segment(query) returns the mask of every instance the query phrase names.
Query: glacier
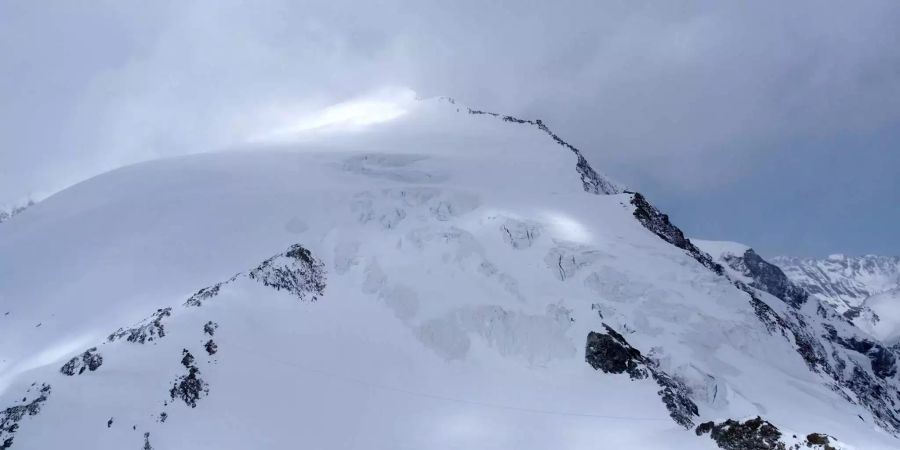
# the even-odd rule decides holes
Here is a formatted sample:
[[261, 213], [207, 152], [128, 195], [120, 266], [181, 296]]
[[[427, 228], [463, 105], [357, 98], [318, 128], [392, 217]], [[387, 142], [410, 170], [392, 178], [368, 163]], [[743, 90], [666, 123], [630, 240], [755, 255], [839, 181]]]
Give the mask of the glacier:
[[487, 113], [444, 98], [415, 101], [403, 115], [344, 132], [318, 129], [290, 142], [249, 144], [239, 149], [145, 162], [94, 177], [47, 198], [2, 224], [0, 235], [0, 448], [27, 449], [215, 448], [520, 449], [650, 448], [681, 449], [739, 448], [738, 438], [783, 448], [897, 449], [900, 419], [895, 350], [882, 345], [825, 302], [793, 292], [806, 292], [741, 244], [693, 242], [643, 196], [599, 173], [578, 149], [540, 121]]

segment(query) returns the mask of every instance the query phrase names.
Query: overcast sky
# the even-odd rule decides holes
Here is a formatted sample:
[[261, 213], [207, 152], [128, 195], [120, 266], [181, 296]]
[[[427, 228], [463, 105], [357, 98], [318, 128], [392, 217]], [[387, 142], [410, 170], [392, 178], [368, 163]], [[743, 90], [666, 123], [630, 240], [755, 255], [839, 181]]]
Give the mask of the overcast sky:
[[900, 254], [900, 9], [898, 1], [703, 2], [639, 1], [282, 1], [155, 1], [149, 2], [0, 0], [0, 204], [11, 204], [32, 196], [41, 197], [83, 179], [135, 161], [226, 147], [246, 137], [277, 113], [308, 111], [387, 87], [408, 87], [422, 96], [447, 95], [476, 107], [546, 120], [554, 130], [585, 151], [595, 167], [647, 195], [692, 236], [742, 241], [768, 255]]

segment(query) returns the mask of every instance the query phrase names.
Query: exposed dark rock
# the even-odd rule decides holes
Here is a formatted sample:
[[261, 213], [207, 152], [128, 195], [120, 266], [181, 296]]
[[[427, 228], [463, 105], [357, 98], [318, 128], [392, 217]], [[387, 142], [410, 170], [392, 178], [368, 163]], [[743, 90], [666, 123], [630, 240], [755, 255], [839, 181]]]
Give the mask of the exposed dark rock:
[[874, 374], [880, 378], [885, 379], [893, 377], [897, 373], [896, 364], [896, 357], [890, 351], [879, 344], [874, 346], [867, 354], [871, 362], [871, 367]]
[[693, 418], [699, 416], [699, 411], [696, 405], [690, 398], [690, 391], [684, 384], [654, 366], [650, 372], [656, 382], [662, 388], [658, 393], [674, 421], [687, 429], [693, 426]]
[[296, 296], [302, 301], [316, 301], [325, 289], [325, 267], [323, 263], [311, 255], [310, 251], [298, 244], [294, 244], [287, 252], [268, 259], [249, 273], [249, 277], [277, 290], [286, 290]]
[[181, 363], [181, 364], [187, 368], [189, 368], [194, 365], [193, 364], [195, 360], [193, 356], [187, 349], [183, 350], [183, 357]]
[[94, 371], [102, 365], [103, 359], [102, 355], [97, 352], [97, 348], [94, 347], [89, 349], [79, 356], [74, 357], [61, 367], [60, 372], [68, 376], [78, 375], [82, 374], [87, 370]]
[[110, 417], [107, 422], [107, 427], [110, 428], [114, 422], [114, 418], [112, 417]]
[[749, 248], [742, 256], [728, 255], [724, 257], [727, 264], [733, 269], [752, 279], [751, 286], [755, 288], [769, 293], [795, 308], [799, 308], [808, 298], [808, 293], [793, 283], [780, 268], [766, 261]]
[[163, 423], [165, 423], [167, 419], [168, 415], [166, 412], [161, 412], [159, 415], [158, 422]]
[[157, 310], [155, 313], [134, 327], [126, 329], [121, 328], [107, 337], [110, 342], [124, 338], [129, 342], [142, 344], [156, 340], [165, 336], [165, 329], [163, 323], [163, 319], [171, 315], [171, 308], [163, 308]]
[[881, 320], [879, 316], [873, 311], [864, 305], [859, 306], [851, 306], [842, 314], [844, 318], [853, 321], [861, 316], [863, 312], [867, 312], [871, 316], [871, 320], [875, 323], [877, 323]]
[[149, 439], [150, 433], [145, 431], [144, 436], [144, 443], [142, 449], [143, 450], [153, 450], [153, 448], [150, 443]]
[[774, 425], [760, 417], [756, 418], [741, 422], [730, 419], [717, 424], [711, 421], [703, 423], [696, 427], [695, 431], [698, 436], [709, 434], [719, 447], [725, 450], [799, 450], [803, 449], [836, 450], [831, 444], [831, 436], [819, 433], [814, 433], [807, 435], [805, 441], [788, 446], [781, 440], [782, 432]]
[[586, 360], [594, 369], [609, 373], [617, 374], [626, 373], [633, 379], [643, 379], [650, 376], [661, 388], [658, 392], [672, 419], [677, 423], [687, 428], [694, 427], [693, 418], [699, 415], [698, 407], [690, 398], [690, 391], [683, 383], [661, 370], [654, 361], [642, 355], [640, 351], [630, 345], [623, 336], [604, 324], [605, 333], [590, 332], [587, 339], [586, 352]]
[[184, 304], [186, 306], [192, 306], [197, 307], [202, 306], [202, 302], [216, 296], [220, 292], [221, 286], [225, 283], [221, 282], [214, 285], [206, 287], [201, 289], [190, 297]]
[[884, 379], [892, 377], [897, 373], [896, 358], [892, 350], [885, 347], [881, 344], [872, 340], [855, 336], [845, 338], [839, 335], [834, 327], [827, 324], [825, 326], [830, 339], [845, 348], [862, 354], [868, 357], [870, 361], [873, 373], [878, 377]]
[[594, 369], [601, 370], [605, 373], [611, 373], [618, 374], [627, 372], [632, 379], [642, 379], [647, 377], [647, 372], [644, 366], [644, 361], [640, 351], [630, 346], [621, 335], [605, 325], [606, 333], [590, 332], [587, 337], [586, 360]]
[[22, 213], [27, 209], [36, 204], [33, 200], [29, 200], [26, 204], [14, 207], [7, 211], [0, 211], [0, 224]]
[[188, 370], [188, 374], [180, 376], [176, 380], [170, 390], [170, 395], [171, 399], [180, 399], [193, 408], [196, 407], [197, 401], [209, 392], [208, 384], [200, 377], [200, 371], [194, 364], [195, 359], [191, 353], [186, 349], [184, 349], [181, 363]]
[[719, 447], [725, 450], [786, 450], [785, 444], [780, 440], [781, 434], [777, 427], [759, 417], [741, 422], [730, 419], [718, 424], [707, 422], [698, 426], [695, 431], [698, 436], [709, 433], [711, 438], [716, 442]]
[[897, 432], [900, 428], [900, 423], [895, 396], [897, 395], [894, 387], [884, 385], [882, 381], [872, 376], [854, 361], [848, 361], [844, 363], [851, 367], [850, 374], [842, 379], [842, 384], [856, 394], [858, 402], [866, 407], [873, 415], [877, 423], [890, 431]]
[[204, 346], [206, 350], [209, 355], [214, 355], [217, 351], [217, 345], [214, 341], [210, 339], [204, 345]]
[[204, 333], [210, 336], [214, 336], [215, 333], [219, 325], [215, 322], [209, 321], [204, 325], [203, 329]]
[[646, 228], [667, 242], [685, 251], [697, 261], [717, 274], [724, 275], [724, 268], [717, 263], [707, 254], [703, 252], [690, 241], [678, 227], [671, 223], [667, 215], [662, 213], [647, 201], [642, 194], [634, 192], [632, 196], [631, 204], [635, 207], [633, 216]]
[[831, 438], [827, 435], [819, 433], [813, 433], [806, 436], [807, 446], [820, 446], [824, 450], [836, 450], [835, 447], [831, 446]]
[[37, 415], [40, 411], [43, 403], [47, 400], [51, 390], [50, 385], [42, 384], [37, 397], [28, 402], [27, 397], [23, 398], [23, 404], [12, 406], [0, 411], [0, 450], [5, 450], [12, 447], [14, 439], [14, 435], [20, 427], [19, 423], [24, 417]]
[[183, 305], [190, 307], [201, 307], [205, 301], [217, 296], [220, 292], [222, 287], [236, 280], [242, 273], [237, 273], [228, 279], [210, 286], [201, 289], [186, 300]]

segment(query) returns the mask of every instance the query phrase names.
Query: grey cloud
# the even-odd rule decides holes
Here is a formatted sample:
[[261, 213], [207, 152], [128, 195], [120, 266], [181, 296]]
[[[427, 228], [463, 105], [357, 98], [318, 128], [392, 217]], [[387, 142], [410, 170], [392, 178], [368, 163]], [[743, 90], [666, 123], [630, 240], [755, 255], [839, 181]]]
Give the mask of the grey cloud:
[[[149, 158], [209, 150], [229, 145], [267, 121], [276, 110], [306, 111], [387, 86], [408, 86], [424, 96], [449, 95], [476, 106], [548, 120], [558, 132], [585, 149], [598, 166], [635, 186], [662, 186], [685, 193], [724, 188], [753, 178], [797, 144], [851, 135], [877, 134], [896, 126], [900, 115], [900, 27], [900, 5], [893, 1], [831, 2], [696, 2], [398, 1], [359, 2], [343, 1], [278, 1], [256, 2], [220, 1], [69, 4], [64, 2], [5, 2], [0, 8], [0, 52], [11, 57], [0, 59], [0, 203], [54, 190], [110, 168]], [[849, 149], [823, 145], [811, 158], [826, 158]]]

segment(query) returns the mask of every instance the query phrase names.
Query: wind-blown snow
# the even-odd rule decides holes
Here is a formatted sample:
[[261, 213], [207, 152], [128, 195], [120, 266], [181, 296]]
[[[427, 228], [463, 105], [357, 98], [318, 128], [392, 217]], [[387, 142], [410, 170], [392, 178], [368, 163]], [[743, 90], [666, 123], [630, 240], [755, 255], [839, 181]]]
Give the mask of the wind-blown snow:
[[[578, 156], [534, 126], [471, 113], [451, 102], [427, 101], [405, 114], [357, 133], [289, 146], [186, 157], [129, 166], [81, 183], [51, 197], [5, 224], [0, 242], [0, 408], [31, 400], [43, 382], [53, 387], [37, 414], [21, 418], [12, 449], [80, 448], [204, 448], [579, 449], [590, 448], [715, 448], [715, 442], [673, 422], [653, 377], [636, 380], [595, 369], [585, 362], [588, 333], [614, 329], [658, 371], [686, 390], [700, 411], [691, 423], [762, 416], [777, 426], [803, 433], [825, 432], [862, 449], [894, 448], [897, 439], [876, 430], [870, 411], [848, 401], [808, 367], [789, 341], [766, 330], [745, 292], [643, 227], [635, 218], [630, 194], [589, 195]], [[103, 361], [99, 367], [70, 377], [59, 369], [95, 346]]]

